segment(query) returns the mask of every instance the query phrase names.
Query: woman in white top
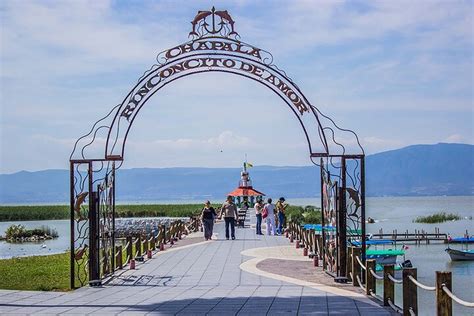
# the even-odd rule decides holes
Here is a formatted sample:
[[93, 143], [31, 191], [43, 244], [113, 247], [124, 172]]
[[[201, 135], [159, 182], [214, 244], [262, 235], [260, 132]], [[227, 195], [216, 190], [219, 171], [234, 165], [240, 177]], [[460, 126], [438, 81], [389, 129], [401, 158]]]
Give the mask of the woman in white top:
[[268, 214], [265, 220], [266, 220], [267, 231], [267, 235], [276, 235], [275, 218], [274, 212], [275, 208], [276, 207], [272, 204], [272, 200], [270, 197], [267, 201], [267, 204], [265, 204], [264, 209], [264, 213]]

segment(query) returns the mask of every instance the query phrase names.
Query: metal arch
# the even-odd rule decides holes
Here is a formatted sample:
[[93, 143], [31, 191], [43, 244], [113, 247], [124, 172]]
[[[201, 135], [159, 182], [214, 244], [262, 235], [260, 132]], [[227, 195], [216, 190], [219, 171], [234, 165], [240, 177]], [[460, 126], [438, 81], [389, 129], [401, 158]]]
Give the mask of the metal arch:
[[[121, 154], [121, 158], [123, 159], [125, 154], [125, 149], [126, 143], [128, 136], [130, 130], [136, 117], [137, 117], [139, 112], [152, 96], [166, 86], [176, 80], [196, 74], [200, 74], [208, 72], [218, 72], [229, 73], [245, 77], [253, 80], [257, 82], [262, 84], [270, 89], [274, 92], [285, 102], [295, 115], [299, 122], [303, 130], [306, 139], [308, 143], [308, 148], [310, 153], [312, 153], [312, 148], [310, 139], [308, 135], [308, 132], [303, 122], [300, 117], [296, 111], [286, 99], [265, 82], [252, 77], [249, 77], [244, 74], [230, 71], [230, 70], [226, 71], [225, 69], [212, 69], [210, 70], [203, 70], [185, 74], [181, 76], [172, 79], [164, 84], [158, 89], [152, 93], [142, 105], [138, 108], [136, 113], [130, 122], [130, 124], [127, 129], [123, 143]], [[107, 144], [105, 150], [106, 150], [106, 156], [109, 142], [109, 136], [107, 139]], [[110, 128], [110, 133], [112, 130]]]
[[[209, 72], [218, 72], [235, 74], [251, 79], [264, 85], [278, 95], [290, 108], [300, 122], [308, 144], [311, 161], [320, 167], [320, 176], [327, 175], [325, 182], [331, 186], [334, 207], [337, 214], [337, 239], [323, 240], [323, 255], [328, 255], [328, 260], [323, 260], [323, 266], [342, 276], [347, 275], [345, 270], [346, 244], [353, 238], [360, 238], [365, 250], [365, 178], [364, 151], [355, 132], [340, 128], [333, 120], [311, 104], [293, 80], [282, 70], [273, 63], [273, 57], [271, 53], [239, 40], [241, 36], [234, 30], [234, 22], [227, 11], [216, 11], [213, 7], [211, 11], [199, 11], [192, 23], [193, 29], [189, 36], [192, 40], [159, 53], [155, 64], [143, 74], [121, 103], [113, 107], [107, 115], [97, 121], [88, 133], [77, 140], [70, 157], [71, 253], [71, 287], [75, 287], [76, 279], [83, 286], [88, 273], [90, 282], [105, 277], [113, 266], [114, 250], [115, 179], [114, 172], [122, 166], [128, 134], [140, 110], [154, 94], [173, 81], [194, 74]], [[98, 133], [106, 130], [105, 157], [86, 158], [85, 149], [95, 142]], [[346, 155], [345, 141], [339, 142], [335, 137], [335, 131], [352, 133], [362, 154]], [[244, 64], [260, 70], [260, 75], [248, 69], [229, 67], [225, 65], [226, 58], [234, 63]], [[92, 224], [92, 216], [101, 215], [110, 226]], [[184, 62], [198, 59], [204, 62], [194, 67], [184, 67]], [[308, 133], [309, 123], [304, 118], [316, 119], [316, 125], [312, 125], [313, 133]], [[323, 151], [314, 153], [312, 144], [321, 144]], [[327, 207], [322, 208], [322, 226], [329, 218], [324, 215]], [[354, 160], [353, 169], [347, 167], [346, 160]], [[99, 261], [105, 263], [103, 272], [99, 270]], [[122, 147], [114, 153], [115, 146], [120, 141]], [[75, 159], [76, 148], [83, 159]], [[323, 180], [321, 181], [321, 197], [323, 207]], [[340, 159], [341, 165], [333, 163], [332, 158]], [[288, 90], [298, 99], [299, 104], [289, 95]], [[320, 156], [320, 166], [312, 159]], [[113, 144], [110, 143], [113, 131], [116, 135]], [[212, 29], [206, 20], [212, 18]], [[95, 163], [101, 163], [100, 168], [94, 169]], [[79, 166], [87, 166], [87, 170], [81, 171]], [[169, 74], [164, 77], [163, 72], [172, 70]], [[330, 146], [339, 145], [334, 152]], [[119, 167], [115, 167], [115, 161], [120, 161]], [[101, 199], [100, 192], [107, 195]], [[120, 130], [121, 123], [127, 126]], [[335, 153], [342, 148], [342, 154]], [[327, 139], [326, 131], [331, 132]], [[222, 65], [216, 65], [219, 59]], [[77, 239], [74, 235], [77, 227]], [[98, 240], [99, 232], [102, 239]]]
[[[323, 126], [316, 111], [314, 106], [310, 104], [306, 97], [292, 80], [286, 76], [282, 70], [273, 67], [263, 62], [237, 54], [223, 53], [218, 51], [210, 53], [202, 53], [193, 51], [189, 53], [184, 53], [178, 58], [174, 58], [158, 66], [147, 71], [130, 91], [123, 100], [121, 104], [117, 109], [109, 129], [104, 153], [106, 157], [113, 152], [118, 139], [111, 145], [111, 139], [113, 131], [123, 112], [127, 107], [131, 98], [135, 96], [139, 88], [145, 86], [151, 74], [160, 74], [160, 71], [164, 71], [176, 65], [176, 63], [184, 63], [198, 59], [221, 58], [230, 58], [230, 60], [242, 63], [251, 63], [267, 72], [279, 80], [279, 82], [290, 88], [290, 91], [296, 91], [303, 104], [306, 108], [305, 115], [312, 113], [318, 125], [318, 135], [321, 143], [324, 152], [315, 155], [329, 154], [329, 148]], [[295, 114], [301, 124], [307, 140], [310, 156], [314, 154], [312, 143], [305, 125], [289, 100], [291, 101], [289, 96], [280, 94], [278, 89], [271, 85], [263, 78], [241, 70], [237, 68], [226, 68], [222, 66], [213, 66], [201, 65], [172, 74], [176, 77], [166, 80], [163, 84], [161, 81], [155, 86], [159, 86], [156, 90], [152, 89], [139, 101], [131, 114], [132, 118], [125, 134], [128, 135], [129, 130], [133, 124], [134, 120], [139, 111], [153, 95], [163, 87], [173, 81], [191, 74], [209, 72], [223, 72], [237, 74], [256, 81], [262, 83], [282, 98]], [[121, 158], [124, 158], [124, 149], [126, 141], [126, 137], [120, 142], [122, 143]], [[228, 40], [229, 39], [212, 37], [212, 39]], [[189, 42], [181, 45], [188, 45], [194, 42]], [[237, 41], [231, 41], [234, 43], [241, 43]], [[203, 69], [198, 71], [197, 69]], [[217, 67], [218, 69], [212, 68]]]

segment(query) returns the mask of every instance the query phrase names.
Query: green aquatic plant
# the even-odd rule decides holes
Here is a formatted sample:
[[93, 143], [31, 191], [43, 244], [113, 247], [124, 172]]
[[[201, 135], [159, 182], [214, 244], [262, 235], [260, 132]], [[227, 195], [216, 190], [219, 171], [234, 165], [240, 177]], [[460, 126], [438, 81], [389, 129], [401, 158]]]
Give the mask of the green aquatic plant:
[[426, 216], [420, 216], [414, 219], [413, 222], [416, 223], [430, 223], [428, 224], [435, 223], [439, 223], [449, 221], [453, 221], [460, 220], [463, 218], [462, 217], [456, 214], [443, 212], [439, 212], [434, 214]]

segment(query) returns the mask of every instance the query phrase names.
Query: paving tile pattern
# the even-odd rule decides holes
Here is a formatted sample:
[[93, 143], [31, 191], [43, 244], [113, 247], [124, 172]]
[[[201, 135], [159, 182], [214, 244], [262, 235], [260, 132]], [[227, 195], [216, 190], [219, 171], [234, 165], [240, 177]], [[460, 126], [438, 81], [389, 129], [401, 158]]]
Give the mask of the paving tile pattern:
[[[102, 288], [85, 287], [69, 293], [17, 291], [0, 290], [0, 315], [85, 315], [89, 314], [104, 315], [271, 315], [394, 315], [389, 310], [350, 298], [336, 295], [307, 287], [299, 286], [245, 272], [239, 268], [240, 264], [251, 258], [241, 255], [241, 251], [252, 248], [288, 245], [288, 240], [280, 236], [257, 236], [252, 228], [236, 229], [236, 240], [225, 240], [224, 228], [222, 224], [217, 224], [215, 228], [219, 239], [179, 250], [166, 252], [145, 263], [137, 265], [137, 269], [126, 271]], [[249, 220], [253, 222], [256, 217], [250, 216]]]

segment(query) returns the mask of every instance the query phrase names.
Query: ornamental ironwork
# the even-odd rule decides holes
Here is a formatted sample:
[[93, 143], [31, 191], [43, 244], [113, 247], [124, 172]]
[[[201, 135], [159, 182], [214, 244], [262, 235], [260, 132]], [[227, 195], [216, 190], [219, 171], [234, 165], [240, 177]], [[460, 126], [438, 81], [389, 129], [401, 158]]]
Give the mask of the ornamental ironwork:
[[235, 22], [230, 15], [227, 10], [221, 11], [216, 11], [214, 6], [210, 11], [199, 11], [191, 23], [192, 25], [192, 30], [189, 34], [190, 37], [197, 38], [201, 38], [206, 36], [210, 36], [231, 37], [235, 39], [240, 36], [235, 32], [234, 27]]
[[[71, 217], [71, 287], [82, 286], [88, 282], [100, 280], [113, 274], [115, 253], [115, 173], [121, 166], [125, 156], [125, 148], [129, 133], [142, 108], [153, 95], [172, 82], [188, 76], [214, 72], [234, 75], [253, 80], [274, 92], [288, 107], [292, 116], [299, 122], [308, 145], [309, 159], [320, 168], [321, 178], [325, 180], [321, 190], [323, 212], [324, 256], [326, 264], [335, 275], [344, 276], [346, 247], [355, 239], [361, 239], [365, 248], [364, 201], [364, 152], [357, 136], [353, 131], [341, 128], [329, 117], [311, 103], [287, 73], [277, 66], [271, 53], [241, 40], [232, 17], [227, 10], [217, 10], [213, 7], [210, 11], [199, 11], [191, 23], [190, 40], [158, 53], [155, 63], [139, 77], [135, 85], [122, 100], [92, 126], [89, 132], [77, 140], [70, 157]], [[343, 143], [353, 144], [348, 150]]]

